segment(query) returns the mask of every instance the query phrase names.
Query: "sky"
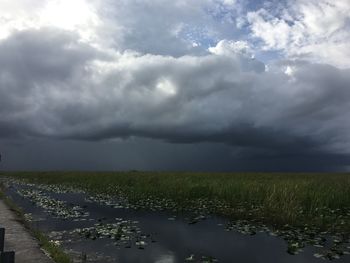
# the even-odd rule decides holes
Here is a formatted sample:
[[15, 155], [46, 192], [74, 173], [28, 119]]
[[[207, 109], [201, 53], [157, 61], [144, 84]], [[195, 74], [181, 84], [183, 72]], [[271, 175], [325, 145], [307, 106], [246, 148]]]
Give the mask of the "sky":
[[350, 171], [350, 0], [98, 0], [0, 0], [0, 151], [2, 155], [1, 170], [124, 170], [191, 171]]

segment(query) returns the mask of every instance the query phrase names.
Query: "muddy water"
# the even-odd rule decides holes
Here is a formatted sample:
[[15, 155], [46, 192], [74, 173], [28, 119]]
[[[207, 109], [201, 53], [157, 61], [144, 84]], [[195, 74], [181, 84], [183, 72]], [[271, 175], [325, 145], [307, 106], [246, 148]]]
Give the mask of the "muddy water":
[[[87, 200], [86, 193], [56, 193], [40, 189], [41, 192], [53, 199], [64, 201], [67, 206], [79, 206], [87, 215], [73, 218], [56, 217], [28, 198], [18, 194], [19, 190], [36, 188], [34, 186], [12, 185], [6, 192], [26, 213], [31, 214], [32, 220], [32, 225], [49, 235], [53, 241], [59, 241], [61, 246], [74, 257], [75, 262], [99, 262], [103, 263], [112, 262], [131, 263], [146, 262], [168, 263], [183, 262], [223, 262], [264, 263], [269, 262], [300, 263], [325, 262], [313, 256], [320, 249], [309, 246], [305, 248], [303, 252], [297, 255], [290, 255], [286, 252], [287, 246], [284, 240], [265, 233], [261, 233], [251, 236], [225, 230], [226, 219], [211, 217], [191, 225], [185, 216], [178, 216], [165, 212], [150, 212], [132, 209], [120, 208]], [[118, 241], [112, 238], [92, 238], [86, 235], [77, 234], [75, 229], [82, 229], [98, 225], [104, 226], [116, 223], [125, 225], [129, 229], [126, 240]], [[335, 262], [350, 262], [350, 256], [343, 256]]]

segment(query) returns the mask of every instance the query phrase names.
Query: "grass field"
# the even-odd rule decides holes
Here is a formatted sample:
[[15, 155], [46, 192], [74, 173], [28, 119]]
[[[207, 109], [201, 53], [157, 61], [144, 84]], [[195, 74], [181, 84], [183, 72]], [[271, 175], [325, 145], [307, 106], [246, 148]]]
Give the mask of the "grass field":
[[132, 203], [145, 208], [158, 208], [171, 209], [179, 211], [186, 210], [196, 210], [220, 215], [235, 219], [248, 219], [266, 223], [270, 225], [280, 226], [284, 225], [299, 226], [312, 225], [324, 230], [339, 232], [349, 235], [350, 231], [350, 174], [267, 174], [263, 173], [231, 174], [183, 173], [125, 172], [104, 173], [60, 172], [25, 173], [20, 172], [16, 173], [2, 173], [2, 176], [8, 176], [33, 182], [66, 186], [82, 189], [93, 193], [124, 196]]

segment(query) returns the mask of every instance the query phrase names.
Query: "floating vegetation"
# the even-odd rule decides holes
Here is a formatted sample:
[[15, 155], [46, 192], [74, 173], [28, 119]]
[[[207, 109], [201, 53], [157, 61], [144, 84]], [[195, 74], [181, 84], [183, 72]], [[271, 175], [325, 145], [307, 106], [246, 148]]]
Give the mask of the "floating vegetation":
[[19, 195], [30, 200], [34, 205], [43, 209], [48, 213], [58, 218], [68, 219], [72, 219], [72, 218], [76, 219], [86, 217], [89, 215], [88, 212], [84, 211], [80, 206], [76, 206], [71, 204], [67, 204], [66, 202], [52, 198], [47, 195], [41, 191], [33, 189], [20, 189], [16, 191]]
[[349, 239], [345, 240], [340, 236], [333, 236], [332, 241], [334, 242], [333, 243], [330, 248], [322, 250], [321, 252], [317, 253], [314, 254], [315, 257], [320, 258], [327, 260], [331, 260], [338, 259], [342, 256], [346, 255], [350, 255], [350, 241]]
[[40, 184], [35, 184], [34, 187], [43, 191], [55, 193], [59, 194], [70, 193], [78, 193], [82, 192], [82, 191], [76, 188], [70, 187], [72, 186], [60, 185]]
[[136, 209], [148, 209], [152, 211], [166, 211], [164, 210], [173, 211], [178, 211], [178, 207], [176, 203], [172, 200], [165, 198], [159, 198], [151, 196], [145, 196], [145, 197], [141, 199], [136, 201], [132, 207]]
[[[160, 211], [168, 211], [177, 212], [185, 210], [178, 206], [174, 201], [169, 199], [146, 196], [137, 200], [130, 201], [130, 199], [126, 193], [120, 188], [117, 186], [113, 189], [114, 195], [90, 193], [85, 199], [85, 201], [90, 202], [94, 202], [111, 207], [118, 209], [118, 208], [127, 209], [143, 210]], [[196, 210], [198, 210], [200, 206], [196, 205]], [[192, 209], [189, 211], [194, 212], [194, 210]]]
[[234, 231], [238, 232], [242, 234], [249, 235], [254, 235], [259, 232], [267, 232], [270, 230], [269, 229], [266, 225], [262, 224], [261, 225], [257, 225], [246, 220], [237, 220], [230, 222], [225, 226], [226, 231]]
[[[349, 238], [338, 236], [333, 236], [329, 233], [321, 230], [315, 227], [305, 225], [304, 228], [298, 228], [287, 225], [277, 229], [273, 229], [263, 224], [256, 222], [250, 222], [246, 220], [237, 220], [227, 224], [226, 229], [228, 231], [235, 231], [247, 235], [254, 235], [258, 233], [267, 233], [272, 236], [277, 236], [283, 238], [287, 243], [287, 252], [292, 255], [299, 254], [307, 246], [313, 246], [316, 248], [324, 248], [323, 251], [314, 254], [315, 257], [331, 260], [350, 253], [350, 242]], [[327, 247], [327, 242], [333, 243], [333, 245]]]
[[30, 213], [26, 213], [22, 216], [24, 216], [25, 221], [30, 222], [34, 221], [33, 218], [32, 214]]
[[112, 197], [108, 195], [104, 194], [96, 194], [92, 195], [88, 195], [85, 199], [86, 202], [92, 202], [118, 209], [122, 208], [126, 209], [130, 208], [130, 205], [127, 199], [122, 197], [118, 198]]
[[137, 225], [138, 222], [129, 220], [124, 220], [120, 218], [116, 218], [116, 223], [98, 223], [91, 227], [75, 229], [70, 233], [76, 234], [83, 238], [88, 239], [94, 240], [99, 239], [112, 239], [115, 246], [122, 246], [126, 248], [131, 248], [133, 245], [140, 249], [144, 249], [148, 244], [150, 242], [154, 242], [153, 236], [149, 234], [147, 235], [142, 233], [140, 229]]
[[17, 186], [29, 188], [36, 189], [46, 192], [56, 193], [56, 194], [77, 193], [84, 193], [81, 189], [74, 187], [71, 185], [61, 185], [51, 184], [35, 183], [31, 183], [24, 179], [19, 179], [7, 178], [7, 179], [3, 181], [6, 185], [8, 187], [12, 187]]
[[193, 254], [192, 253], [189, 257], [185, 258], [184, 262], [191, 262], [206, 263], [210, 263], [219, 262], [216, 258], [209, 256], [199, 256], [197, 257]]

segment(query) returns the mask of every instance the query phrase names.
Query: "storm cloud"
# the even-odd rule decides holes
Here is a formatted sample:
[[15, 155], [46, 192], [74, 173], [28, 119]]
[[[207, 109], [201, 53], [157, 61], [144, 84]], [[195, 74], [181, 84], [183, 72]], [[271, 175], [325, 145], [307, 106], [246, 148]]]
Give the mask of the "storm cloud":
[[[0, 139], [3, 143], [7, 141], [30, 141], [96, 143], [137, 140], [164, 144], [168, 147], [178, 145], [189, 152], [186, 145], [208, 149], [222, 146], [221, 156], [228, 154], [226, 163], [232, 163], [232, 156], [241, 161], [241, 169], [255, 170], [249, 164], [263, 160], [271, 167], [279, 158], [292, 159], [291, 163], [304, 165], [307, 159], [315, 164], [322, 160], [331, 160], [336, 165], [344, 167], [350, 163], [350, 123], [348, 115], [350, 108], [350, 70], [322, 60], [310, 60], [286, 56], [266, 62], [253, 55], [257, 49], [248, 38], [241, 40], [230, 40], [230, 33], [238, 37], [241, 33], [237, 24], [240, 20], [228, 15], [228, 11], [238, 16], [242, 10], [237, 1], [226, 1], [182, 2], [167, 7], [160, 16], [156, 12], [163, 5], [161, 1], [146, 5], [121, 1], [119, 8], [107, 9], [105, 4], [97, 0], [94, 4], [96, 11], [86, 21], [95, 21], [93, 36], [82, 26], [76, 26], [81, 30], [62, 28], [49, 24], [35, 28], [29, 26], [23, 30], [14, 30], [0, 41]], [[250, 12], [246, 23], [256, 23], [263, 11]], [[196, 40], [197, 36], [202, 39], [210, 39], [216, 43], [207, 48]], [[199, 35], [185, 30], [194, 29], [201, 23], [208, 25]], [[254, 31], [257, 24], [247, 25], [247, 29], [253, 27], [252, 36], [265, 38]], [[281, 165], [279, 169], [291, 170], [290, 165]], [[139, 14], [144, 10], [143, 16], [134, 17], [129, 14]], [[168, 17], [164, 25], [158, 20]], [[143, 24], [145, 30], [138, 28]]]

